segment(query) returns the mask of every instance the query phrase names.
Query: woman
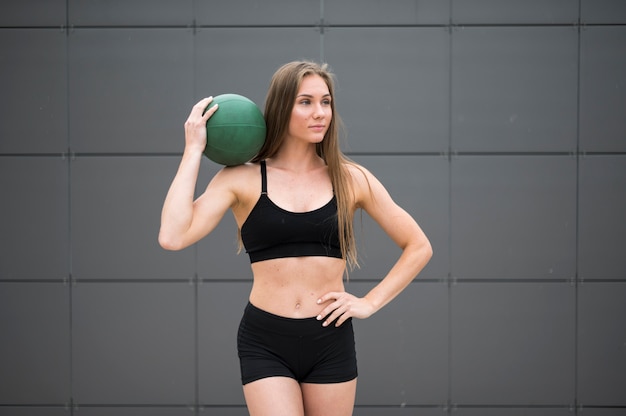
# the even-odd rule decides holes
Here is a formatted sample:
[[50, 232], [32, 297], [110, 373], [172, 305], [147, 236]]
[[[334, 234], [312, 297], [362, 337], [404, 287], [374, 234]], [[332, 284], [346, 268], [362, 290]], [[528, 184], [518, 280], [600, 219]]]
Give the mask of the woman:
[[[349, 160], [341, 153], [338, 141], [338, 118], [335, 111], [333, 78], [326, 66], [308, 62], [292, 62], [281, 67], [273, 76], [267, 96], [265, 110], [267, 134], [264, 146], [250, 163], [221, 169], [209, 183], [204, 193], [194, 201], [194, 192], [206, 139], [206, 122], [218, 108], [216, 104], [205, 112], [212, 99], [207, 97], [194, 106], [185, 125], [185, 148], [179, 168], [164, 202], [159, 242], [165, 249], [180, 250], [199, 241], [214, 229], [228, 209], [232, 210], [240, 231], [242, 243], [250, 257], [254, 282], [237, 336], [245, 400], [251, 415], [291, 416], [298, 415], [316, 416], [351, 415], [355, 399], [357, 373], [352, 318], [367, 318], [387, 304], [407, 286], [428, 262], [432, 254], [430, 243], [418, 225], [405, 210], [396, 205], [381, 183], [366, 169]], [[402, 254], [388, 273], [366, 296], [359, 298], [344, 291], [343, 278], [347, 266], [357, 265], [352, 219], [357, 208], [364, 209], [402, 250]]]

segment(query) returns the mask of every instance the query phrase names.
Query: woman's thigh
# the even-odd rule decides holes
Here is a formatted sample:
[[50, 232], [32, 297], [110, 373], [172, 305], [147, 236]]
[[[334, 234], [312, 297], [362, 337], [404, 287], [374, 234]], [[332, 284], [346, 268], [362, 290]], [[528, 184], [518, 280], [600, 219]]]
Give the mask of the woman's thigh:
[[300, 386], [296, 380], [288, 377], [268, 377], [245, 384], [243, 387], [244, 394], [248, 410], [251, 416], [303, 416], [304, 412], [302, 392]]
[[353, 414], [357, 382], [357, 378], [347, 382], [326, 384], [301, 383], [301, 388], [303, 399], [305, 414], [307, 416], [349, 416]]

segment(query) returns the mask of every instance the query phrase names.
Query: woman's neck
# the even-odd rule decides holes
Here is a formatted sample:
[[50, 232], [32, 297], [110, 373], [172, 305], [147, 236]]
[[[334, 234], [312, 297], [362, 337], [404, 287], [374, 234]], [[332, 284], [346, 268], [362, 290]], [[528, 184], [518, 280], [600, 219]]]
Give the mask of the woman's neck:
[[292, 146], [282, 146], [280, 150], [273, 156], [267, 159], [269, 164], [274, 167], [295, 172], [305, 172], [320, 168], [321, 167], [326, 165], [323, 159], [317, 155], [315, 145], [311, 145], [306, 148], [301, 147], [296, 149]]

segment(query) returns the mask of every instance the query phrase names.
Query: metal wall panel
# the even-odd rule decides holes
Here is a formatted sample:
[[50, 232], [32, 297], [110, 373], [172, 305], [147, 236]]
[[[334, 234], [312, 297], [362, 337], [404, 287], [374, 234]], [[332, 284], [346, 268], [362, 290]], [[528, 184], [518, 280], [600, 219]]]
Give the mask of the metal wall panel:
[[44, 157], [6, 156], [0, 158], [0, 188], [2, 192], [0, 207], [0, 273], [0, 279], [68, 279], [69, 269], [68, 161], [60, 157]]
[[451, 0], [452, 6], [452, 21], [456, 24], [496, 24], [500, 25], [507, 24], [575, 24], [578, 20], [578, 10], [579, 4], [578, 0]]
[[0, 405], [11, 404], [63, 405], [68, 403], [70, 398], [70, 381], [69, 362], [70, 358], [69, 291], [67, 284], [53, 283], [10, 283], [0, 282], [0, 368], [2, 369], [0, 377]]
[[577, 63], [578, 59], [577, 32], [576, 27], [457, 27], [452, 30], [452, 90], [451, 107], [452, 151], [493, 152], [510, 152], [551, 151], [572, 152], [576, 150], [577, 127]]
[[67, 133], [67, 115], [66, 32], [60, 28], [52, 29], [0, 29], [0, 88], [3, 98], [0, 102], [0, 113], [2, 117], [0, 124], [0, 153], [53, 153], [60, 154], [67, 151], [68, 144]]
[[386, 2], [378, 0], [334, 0], [323, 2], [324, 12], [324, 23], [331, 25], [383, 25], [387, 26], [400, 25], [421, 25], [444, 24], [449, 23], [450, 3], [437, 0], [398, 0], [391, 2]]
[[206, 96], [228, 93], [236, 93], [248, 97], [263, 109], [266, 95], [271, 77], [278, 67], [290, 61], [304, 59], [320, 61], [320, 34], [314, 28], [306, 27], [300, 28], [274, 27], [270, 28], [200, 28], [197, 33], [194, 47], [196, 59], [195, 67], [196, 79], [194, 87], [198, 100]]
[[[439, 156], [373, 156], [358, 156], [353, 159], [375, 175], [386, 188], [397, 203], [415, 219], [427, 235], [433, 248], [434, 256], [419, 278], [446, 278], [450, 272], [449, 239], [450, 226], [448, 209], [450, 200], [449, 193], [449, 163], [446, 158]], [[350, 273], [350, 279], [378, 279], [384, 277], [401, 254], [399, 249], [395, 244], [365, 212], [358, 211], [355, 217], [354, 228], [357, 239], [359, 259], [361, 266]]]
[[324, 58], [338, 74], [337, 91], [337, 109], [347, 128], [348, 140], [344, 151], [351, 152], [383, 153], [396, 152], [440, 152], [448, 150], [449, 88], [449, 35], [447, 29], [438, 27], [418, 28], [391, 28], [329, 28], [324, 34]]
[[30, 27], [37, 26], [50, 26], [59, 28], [66, 25], [66, 0], [3, 0], [0, 4], [0, 26], [5, 27], [19, 27], [26, 26]]
[[582, 23], [589, 24], [607, 24], [614, 23], [623, 24], [626, 20], [626, 3], [621, 0], [580, 0], [580, 19]]
[[129, 157], [78, 157], [71, 162], [72, 258], [72, 275], [76, 279], [193, 279], [196, 272], [195, 249], [191, 247], [179, 252], [167, 252], [158, 245], [158, 236], [162, 204], [179, 162], [179, 157]]
[[169, 408], [150, 407], [148, 406], [143, 408], [123, 407], [106, 407], [97, 407], [89, 408], [77, 407], [73, 412], [73, 416], [109, 416], [113, 415], [118, 416], [194, 416], [195, 414], [193, 407]]
[[63, 407], [27, 406], [22, 407], [12, 406], [2, 406], [0, 409], [0, 416], [70, 416], [71, 409], [65, 406]]
[[[435, 406], [448, 402], [449, 348], [449, 335], [448, 330], [449, 312], [448, 287], [446, 283], [416, 282], [411, 284], [391, 303], [367, 320], [354, 320], [357, 356], [359, 368], [359, 376], [357, 398], [357, 405], [380, 405], [395, 406], [428, 405]], [[346, 285], [347, 291], [358, 296], [364, 296], [377, 282], [351, 282]]]
[[619, 407], [613, 408], [600, 408], [586, 407], [583, 404], [578, 412], [578, 414], [582, 416], [624, 416], [624, 409]]
[[576, 159], [570, 156], [460, 156], [452, 158], [451, 247], [451, 270], [453, 278], [526, 279], [574, 279], [576, 270]]
[[182, 128], [192, 106], [193, 67], [192, 60], [192, 30], [167, 28], [119, 29], [101, 29], [76, 29], [70, 32], [69, 88], [72, 99], [70, 103], [70, 144], [73, 152], [106, 153], [147, 153], [180, 151]]
[[198, 287], [198, 364], [199, 380], [198, 384], [199, 400], [201, 404], [221, 405], [245, 405], [244, 401], [236, 342], [239, 325], [245, 306], [248, 301], [248, 295], [251, 288], [251, 282], [227, 282], [201, 282]]
[[195, 2], [195, 16], [198, 25], [205, 26], [309, 26], [319, 24], [321, 16], [321, 8], [320, 1], [300, 0], [274, 0], [270, 2], [260, 2], [256, 0], [229, 0], [228, 2], [200, 1]]
[[[459, 408], [453, 410], [452, 415], [455, 416], [572, 416], [573, 412], [571, 408], [556, 409], [546, 408], [495, 408], [497, 409], [489, 408]], [[585, 410], [585, 415], [587, 415]]]
[[131, 1], [121, 0], [109, 0], [105, 1], [93, 0], [67, 0], [68, 6], [68, 16], [70, 26], [152, 26], [160, 25], [165, 26], [181, 25], [188, 26], [193, 23], [193, 0], [135, 0]]
[[588, 407], [598, 404], [617, 406], [626, 406], [626, 396], [623, 391], [626, 384], [626, 351], [624, 317], [626, 316], [626, 282], [614, 283], [586, 283], [579, 286], [578, 295], [578, 352], [577, 356], [578, 370], [578, 402]]
[[574, 388], [575, 348], [575, 286], [569, 283], [458, 283], [451, 287], [451, 340], [452, 344], [451, 367], [452, 403], [479, 405], [487, 403], [491, 405], [516, 405], [525, 404], [540, 405], [573, 404], [575, 396]]
[[417, 415], [422, 416], [444, 416], [449, 413], [441, 408], [408, 407], [401, 408], [395, 407], [362, 407], [356, 406], [354, 412], [354, 416], [413, 416]]
[[624, 255], [624, 241], [626, 237], [626, 223], [623, 216], [626, 211], [626, 156], [622, 155], [598, 155], [581, 157], [579, 164], [579, 179], [578, 250], [578, 270], [579, 278], [586, 280], [601, 279], [624, 279], [624, 273], [626, 269], [626, 259]]
[[580, 98], [580, 149], [585, 152], [626, 152], [626, 26], [603, 27], [586, 27], [581, 31]]
[[136, 283], [79, 283], [72, 288], [72, 338], [73, 400], [79, 406], [94, 404], [143, 405], [185, 405], [194, 403], [194, 368], [195, 364], [194, 331], [194, 286], [188, 283], [163, 283], [154, 284]]
[[208, 415], [231, 416], [249, 416], [249, 412], [245, 406], [239, 407], [231, 407], [209, 406], [200, 406], [198, 413], [200, 415]]

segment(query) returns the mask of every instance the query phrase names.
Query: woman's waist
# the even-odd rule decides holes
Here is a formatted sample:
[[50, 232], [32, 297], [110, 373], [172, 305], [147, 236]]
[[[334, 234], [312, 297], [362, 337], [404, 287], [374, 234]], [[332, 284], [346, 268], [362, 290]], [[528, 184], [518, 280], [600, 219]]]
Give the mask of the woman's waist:
[[281, 261], [274, 261], [258, 263], [253, 267], [254, 281], [249, 300], [252, 304], [258, 308], [276, 315], [291, 318], [307, 318], [317, 316], [329, 302], [322, 304], [316, 303], [320, 297], [329, 292], [339, 292], [344, 290], [343, 281], [343, 262], [331, 266], [322, 264], [328, 262], [315, 262], [301, 261], [300, 267], [293, 268], [293, 262], [285, 263]]

